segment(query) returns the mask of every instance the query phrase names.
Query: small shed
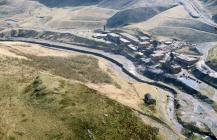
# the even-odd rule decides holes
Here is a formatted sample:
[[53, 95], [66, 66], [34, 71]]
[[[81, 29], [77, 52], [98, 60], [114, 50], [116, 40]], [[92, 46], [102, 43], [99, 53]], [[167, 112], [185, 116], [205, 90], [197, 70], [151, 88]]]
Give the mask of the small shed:
[[156, 101], [150, 93], [148, 93], [144, 95], [144, 102], [149, 105], [157, 104], [156, 103]]

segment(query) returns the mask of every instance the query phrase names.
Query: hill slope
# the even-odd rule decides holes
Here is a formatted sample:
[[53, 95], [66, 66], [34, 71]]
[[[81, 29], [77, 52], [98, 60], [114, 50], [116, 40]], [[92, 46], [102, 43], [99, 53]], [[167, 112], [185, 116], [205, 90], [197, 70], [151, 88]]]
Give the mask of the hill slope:
[[106, 8], [121, 10], [132, 9], [132, 8], [147, 7], [155, 7], [162, 6], [162, 7], [166, 6], [168, 7], [173, 5], [177, 3], [173, 0], [166, 0], [168, 1], [162, 0], [118, 0], [120, 1], [114, 0], [104, 0], [98, 4], [98, 6]]
[[[10, 45], [6, 47], [1, 44], [0, 50], [0, 86], [1, 90], [0, 99], [0, 139], [5, 140], [11, 139], [33, 140], [44, 139], [42, 140], [59, 139], [63, 140], [68, 139], [84, 140], [93, 139], [112, 139], [116, 138], [121, 140], [129, 139], [143, 140], [144, 138], [152, 140], [158, 139], [158, 130], [149, 126], [144, 124], [134, 113], [131, 109], [116, 102], [104, 96], [99, 92], [84, 85], [85, 82], [98, 83], [110, 83], [105, 76], [106, 75], [98, 66], [98, 62], [95, 58], [82, 56], [77, 57], [61, 52], [55, 53], [55, 51], [47, 49], [41, 49], [36, 47], [31, 47], [27, 44], [21, 48], [29, 50], [28, 53], [22, 53], [19, 49], [20, 45], [17, 45], [16, 49], [10, 49]], [[96, 78], [96, 76], [99, 76], [103, 79]]]
[[180, 6], [176, 6], [158, 14], [151, 18], [146, 21], [135, 24], [133, 24], [127, 27], [127, 28], [134, 29], [138, 29], [147, 32], [156, 36], [161, 36], [171, 38], [175, 38], [185, 40], [196, 43], [207, 42], [212, 41], [216, 41], [217, 37], [217, 30], [210, 26], [197, 20], [192, 18], [185, 10], [184, 7]]
[[107, 26], [110, 27], [114, 28], [115, 27], [125, 26], [126, 25], [140, 22], [145, 21], [154, 16], [158, 14], [163, 11], [167, 10], [169, 8], [165, 7], [139, 7], [141, 8], [136, 8], [132, 9], [124, 10], [117, 13], [113, 16], [107, 20]]
[[62, 0], [61, 2], [58, 0], [36, 0], [39, 2], [49, 7], [62, 7], [77, 6], [83, 6], [92, 5], [96, 4], [102, 0]]

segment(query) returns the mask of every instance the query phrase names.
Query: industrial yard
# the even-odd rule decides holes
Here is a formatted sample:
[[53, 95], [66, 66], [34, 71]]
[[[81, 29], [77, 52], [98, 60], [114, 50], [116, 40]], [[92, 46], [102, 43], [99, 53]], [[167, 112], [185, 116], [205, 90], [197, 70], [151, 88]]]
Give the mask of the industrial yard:
[[[196, 44], [192, 44], [184, 41], [171, 39], [167, 41], [159, 41], [154, 39], [148, 35], [138, 36], [134, 36], [127, 33], [126, 32], [116, 33], [114, 31], [110, 31], [106, 32], [102, 31], [101, 32], [97, 31], [97, 33], [92, 37], [99, 39], [103, 39], [106, 43], [110, 44], [114, 44], [120, 48], [120, 54], [122, 54], [134, 62], [140, 72], [145, 73], [148, 71], [153, 72], [153, 74], [169, 74], [178, 77], [188, 75], [188, 71], [199, 61], [202, 55], [197, 48]], [[195, 79], [196, 83], [201, 83], [200, 81]]]

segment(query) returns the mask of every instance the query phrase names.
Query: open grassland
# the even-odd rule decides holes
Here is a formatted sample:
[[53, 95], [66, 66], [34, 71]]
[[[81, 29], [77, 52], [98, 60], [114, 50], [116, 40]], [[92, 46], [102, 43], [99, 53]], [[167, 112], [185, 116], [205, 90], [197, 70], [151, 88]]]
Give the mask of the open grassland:
[[27, 59], [21, 59], [9, 57], [0, 57], [0, 113], [0, 139], [6, 140], [8, 139], [13, 140], [17, 139], [28, 140], [41, 139], [45, 140], [56, 139], [83, 139], [81, 140], [90, 139], [124, 139], [136, 139], [134, 140], [142, 139], [149, 140], [158, 139], [158, 130], [149, 126], [144, 124], [133, 112], [131, 109], [103, 96], [97, 91], [87, 87], [79, 82], [73, 82], [73, 80], [85, 82], [101, 83], [113, 83], [111, 77], [99, 69], [98, 62], [96, 59], [89, 57], [81, 56], [64, 58], [58, 57], [39, 57], [31, 55], [22, 55]]
[[[38, 76], [31, 85], [26, 88], [25, 93], [25, 100], [34, 108], [47, 112], [60, 121], [65, 127], [69, 129], [67, 134], [64, 135], [65, 132], [59, 132], [50, 136], [51, 139], [57, 138], [72, 139], [137, 139], [156, 139], [157, 130], [151, 128], [142, 124], [138, 118], [134, 116], [131, 110], [123, 106], [118, 103], [99, 95], [95, 90], [90, 89], [85, 86], [81, 84], [71, 84], [63, 80], [55, 81], [55, 79], [47, 79], [43, 80]], [[49, 87], [50, 84], [47, 85], [42, 83], [47, 80], [54, 83], [53, 87]]]
[[210, 50], [209, 51], [208, 57], [207, 64], [208, 65], [213, 69], [216, 71], [217, 71], [217, 47], [215, 47]]
[[98, 64], [98, 60], [92, 57], [80, 56], [72, 57], [68, 58], [56, 57], [52, 57], [48, 56], [42, 57], [34, 56], [30, 56], [27, 58], [31, 58], [32, 61], [27, 60], [23, 62], [27, 65], [37, 68], [42, 70], [49, 71], [53, 74], [67, 78], [77, 80], [82, 82], [101, 83], [112, 83], [112, 81], [111, 77], [100, 69]]

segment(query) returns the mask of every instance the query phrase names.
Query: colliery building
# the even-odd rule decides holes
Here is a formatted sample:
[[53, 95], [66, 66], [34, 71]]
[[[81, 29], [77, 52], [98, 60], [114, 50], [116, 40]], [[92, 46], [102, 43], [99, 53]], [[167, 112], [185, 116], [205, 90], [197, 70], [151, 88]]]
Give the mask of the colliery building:
[[129, 41], [134, 45], [139, 45], [140, 42], [139, 39], [127, 33], [120, 33], [120, 36], [125, 39]]
[[120, 44], [123, 45], [129, 45], [131, 42], [129, 40], [122, 38], [120, 38]]
[[150, 37], [148, 36], [142, 36], [138, 38], [143, 42], [146, 41], [150, 41]]
[[182, 55], [177, 55], [175, 59], [175, 60], [181, 64], [186, 66], [190, 66], [196, 63], [199, 59], [194, 57], [191, 57], [186, 55], [180, 54]]
[[151, 43], [147, 41], [143, 41], [145, 42], [140, 42], [138, 46], [140, 47], [138, 48], [145, 49], [147, 47], [151, 45]]
[[164, 53], [159, 51], [159, 53], [157, 50], [156, 52], [150, 55], [150, 58], [155, 61], [158, 61], [163, 59], [165, 55]]
[[170, 73], [175, 74], [177, 74], [181, 72], [182, 71], [182, 67], [178, 65], [174, 64], [172, 65], [167, 66], [169, 67], [169, 69]]
[[110, 42], [111, 41], [115, 43], [118, 43], [119, 45], [120, 41], [120, 36], [117, 34], [113, 33], [109, 33], [107, 34], [107, 38]]

